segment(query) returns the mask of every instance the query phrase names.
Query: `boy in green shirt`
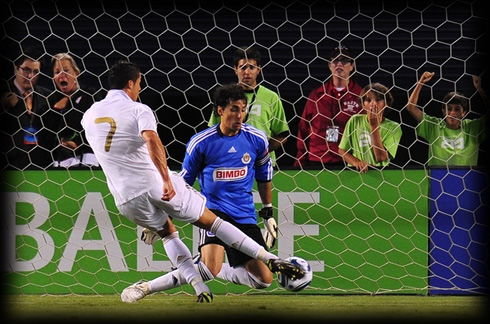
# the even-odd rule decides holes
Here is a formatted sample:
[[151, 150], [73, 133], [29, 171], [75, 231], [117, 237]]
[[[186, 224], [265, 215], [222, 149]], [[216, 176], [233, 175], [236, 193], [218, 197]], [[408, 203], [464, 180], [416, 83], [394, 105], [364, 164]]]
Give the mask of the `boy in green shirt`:
[[360, 94], [363, 109], [365, 113], [360, 113], [351, 117], [348, 121], [345, 128], [343, 136], [339, 145], [339, 153], [347, 164], [354, 167], [361, 173], [366, 173], [369, 166], [374, 166], [383, 167], [389, 164], [390, 159], [394, 158], [401, 138], [402, 132], [401, 128], [399, 124], [385, 117], [389, 110], [385, 108], [392, 106], [394, 100], [387, 87], [379, 83], [373, 83], [363, 88]]
[[[444, 97], [442, 110], [444, 118], [429, 116], [417, 107], [418, 98], [423, 85], [430, 80], [434, 76], [434, 72], [424, 72], [421, 77], [409, 99], [407, 109], [418, 123], [417, 128], [417, 135], [425, 139], [429, 144], [428, 166], [476, 166], [478, 163], [478, 156], [479, 146], [486, 138], [487, 134], [486, 125], [488, 113], [477, 119], [470, 120], [464, 118], [468, 111], [469, 102], [463, 95], [457, 92], [450, 92]], [[488, 108], [488, 99], [481, 87], [481, 79], [477, 77], [473, 77], [474, 84]]]

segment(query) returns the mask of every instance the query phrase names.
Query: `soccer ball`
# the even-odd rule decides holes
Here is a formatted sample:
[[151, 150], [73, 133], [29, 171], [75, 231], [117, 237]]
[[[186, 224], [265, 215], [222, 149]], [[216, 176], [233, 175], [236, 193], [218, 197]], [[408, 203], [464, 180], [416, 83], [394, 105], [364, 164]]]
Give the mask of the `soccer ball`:
[[281, 274], [280, 272], [277, 276], [278, 281], [281, 286], [288, 291], [297, 292], [302, 290], [309, 286], [313, 278], [313, 273], [310, 266], [307, 261], [298, 257], [295, 256], [285, 259], [299, 266], [304, 272], [304, 276], [300, 279], [293, 280]]

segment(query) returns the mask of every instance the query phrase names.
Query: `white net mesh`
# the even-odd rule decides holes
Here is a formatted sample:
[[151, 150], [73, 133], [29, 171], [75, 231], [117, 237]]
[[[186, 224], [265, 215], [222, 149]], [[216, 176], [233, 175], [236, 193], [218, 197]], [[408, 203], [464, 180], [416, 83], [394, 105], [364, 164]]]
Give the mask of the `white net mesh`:
[[[416, 136], [416, 123], [405, 108], [410, 93], [423, 71], [434, 71], [437, 77], [423, 88], [418, 105], [429, 115], [440, 116], [442, 99], [449, 91], [460, 91], [470, 100], [469, 120], [480, 117], [486, 109], [472, 82], [472, 75], [480, 76], [486, 85], [488, 65], [486, 51], [488, 22], [483, 1], [426, 2], [352, 1], [258, 1], [217, 3], [213, 1], [177, 2], [125, 2], [115, 5], [100, 1], [63, 2], [59, 1], [2, 1], [3, 29], [1, 40], [2, 80], [5, 84], [13, 79], [13, 64], [27, 47], [39, 47], [46, 62], [42, 67], [38, 85], [55, 90], [49, 59], [56, 53], [65, 52], [73, 55], [81, 70], [78, 80], [102, 93], [107, 89], [107, 70], [117, 59], [126, 58], [138, 64], [144, 74], [140, 100], [154, 109], [159, 121], [159, 134], [167, 148], [170, 168], [179, 170], [189, 138], [206, 127], [212, 110], [211, 92], [218, 85], [236, 82], [233, 66], [233, 54], [238, 47], [254, 45], [262, 54], [261, 84], [277, 92], [283, 103], [290, 130], [287, 142], [277, 153], [278, 166], [274, 181], [274, 205], [281, 233], [276, 252], [281, 256], [298, 255], [310, 261], [315, 271], [315, 278], [309, 291], [319, 293], [372, 292], [426, 293], [435, 292], [487, 292], [486, 237], [487, 223], [482, 219], [488, 207], [484, 196], [488, 189], [487, 172], [481, 167], [432, 170], [427, 167], [429, 144]], [[2, 127], [4, 173], [3, 182], [6, 205], [4, 220], [8, 224], [6, 274], [8, 287], [17, 293], [112, 293], [141, 278], [151, 278], [171, 268], [161, 247], [157, 247], [154, 255], [138, 242], [134, 226], [118, 215], [99, 169], [76, 168], [27, 171], [36, 165], [18, 166], [8, 158], [14, 134]], [[329, 77], [328, 58], [331, 49], [340, 45], [348, 46], [355, 56], [357, 81], [363, 86], [375, 81], [387, 86], [395, 99], [389, 118], [401, 124], [403, 133], [396, 156], [386, 169], [369, 171], [364, 177], [347, 167], [294, 169], [298, 125], [310, 91], [324, 83]], [[182, 237], [195, 251], [196, 231], [182, 223]], [[251, 291], [217, 280], [215, 289], [222, 292]], [[483, 167], [488, 158], [488, 150], [480, 147], [478, 165]], [[3, 110], [3, 118], [20, 117]], [[270, 290], [280, 291], [275, 284]]]

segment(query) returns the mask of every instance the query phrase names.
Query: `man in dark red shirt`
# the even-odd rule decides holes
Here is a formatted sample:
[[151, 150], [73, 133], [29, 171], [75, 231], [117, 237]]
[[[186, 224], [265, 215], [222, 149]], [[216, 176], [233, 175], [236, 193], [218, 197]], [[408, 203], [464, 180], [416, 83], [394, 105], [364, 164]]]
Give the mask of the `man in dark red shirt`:
[[302, 117], [298, 126], [297, 154], [294, 166], [299, 167], [311, 166], [322, 167], [326, 165], [344, 165], [343, 159], [338, 153], [338, 147], [346, 124], [351, 116], [362, 111], [359, 94], [363, 88], [351, 77], [355, 71], [354, 59], [348, 48], [341, 46], [333, 49], [329, 58], [329, 68], [331, 72], [331, 76], [326, 83], [311, 92], [303, 110]]

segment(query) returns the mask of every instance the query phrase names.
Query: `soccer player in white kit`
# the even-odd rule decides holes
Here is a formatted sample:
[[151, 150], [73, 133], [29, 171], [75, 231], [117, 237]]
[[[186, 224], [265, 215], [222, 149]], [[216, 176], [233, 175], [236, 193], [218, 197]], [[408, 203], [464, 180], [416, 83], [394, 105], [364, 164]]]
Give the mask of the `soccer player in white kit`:
[[[196, 302], [212, 302], [213, 296], [195, 268], [190, 251], [180, 239], [176, 228], [169, 217], [192, 224], [211, 232], [226, 244], [252, 257], [265, 262], [272, 272], [280, 272], [292, 278], [300, 278], [304, 275], [301, 269], [290, 262], [281, 259], [269, 252], [233, 225], [219, 218], [206, 207], [206, 198], [187, 184], [181, 176], [168, 168], [165, 149], [157, 133], [157, 123], [153, 112], [147, 105], [137, 102], [141, 86], [141, 73], [138, 66], [129, 61], [119, 61], [109, 69], [109, 81], [110, 89], [105, 99], [95, 103], [85, 113], [81, 122], [87, 139], [95, 154], [106, 177], [109, 189], [121, 214], [137, 224], [145, 228], [142, 239], [146, 241], [152, 241], [151, 232], [156, 232], [162, 239], [165, 250], [171, 262], [194, 288], [198, 297]], [[138, 282], [124, 290], [121, 296], [123, 302], [135, 302], [143, 298], [151, 292], [151, 287]]]

